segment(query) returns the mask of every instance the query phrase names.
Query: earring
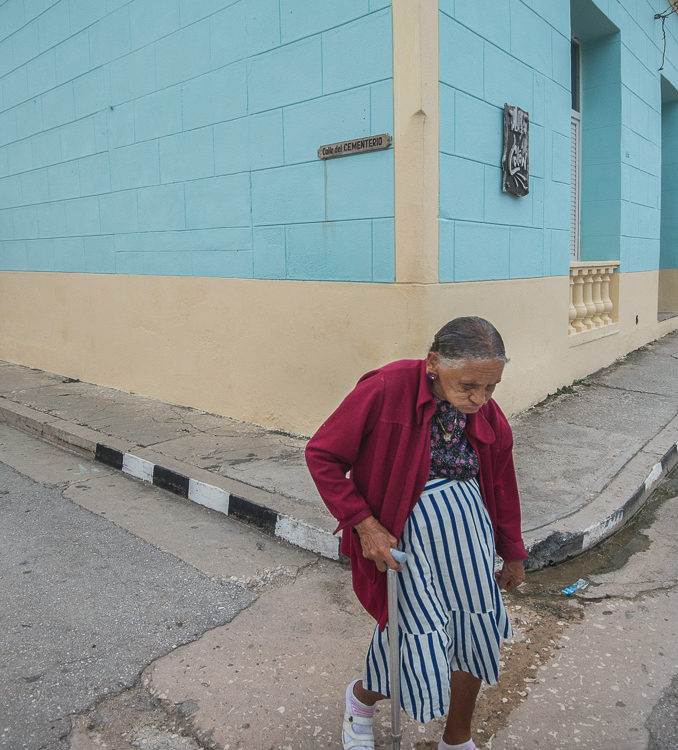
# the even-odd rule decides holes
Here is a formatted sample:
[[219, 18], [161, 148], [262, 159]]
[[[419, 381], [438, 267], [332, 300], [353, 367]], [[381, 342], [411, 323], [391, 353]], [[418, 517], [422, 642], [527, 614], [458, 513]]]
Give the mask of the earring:
[[426, 376], [429, 381], [433, 381], [436, 380], [436, 374], [431, 372], [432, 373], [427, 373], [427, 376]]

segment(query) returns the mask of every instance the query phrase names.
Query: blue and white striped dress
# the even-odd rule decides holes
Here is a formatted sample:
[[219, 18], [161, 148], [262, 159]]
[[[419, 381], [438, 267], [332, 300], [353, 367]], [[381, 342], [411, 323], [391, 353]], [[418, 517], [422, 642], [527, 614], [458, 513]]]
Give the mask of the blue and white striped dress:
[[[400, 620], [401, 662], [401, 706], [409, 716], [421, 722], [445, 715], [449, 707], [451, 672], [459, 670], [470, 673], [490, 684], [496, 683], [498, 676], [500, 639], [513, 635], [494, 575], [495, 557], [493, 529], [480, 494], [478, 482], [476, 478], [466, 481], [429, 479], [418, 502], [408, 518], [399, 547], [409, 555], [400, 577], [398, 604]], [[388, 626], [382, 633], [377, 625], [367, 654], [363, 678], [364, 688], [389, 696]]]

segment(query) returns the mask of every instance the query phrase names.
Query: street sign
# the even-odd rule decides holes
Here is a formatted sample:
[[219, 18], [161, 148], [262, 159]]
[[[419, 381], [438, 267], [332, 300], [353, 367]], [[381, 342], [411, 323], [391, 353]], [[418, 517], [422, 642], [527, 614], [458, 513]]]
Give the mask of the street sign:
[[330, 159], [345, 156], [387, 149], [392, 144], [392, 137], [385, 133], [377, 135], [323, 145], [318, 148], [318, 157], [322, 159]]

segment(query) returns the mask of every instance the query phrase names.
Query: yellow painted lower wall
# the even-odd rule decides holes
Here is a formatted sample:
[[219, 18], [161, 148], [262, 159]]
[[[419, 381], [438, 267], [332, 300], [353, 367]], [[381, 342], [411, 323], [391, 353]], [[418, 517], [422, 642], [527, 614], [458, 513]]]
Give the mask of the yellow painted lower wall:
[[678, 319], [657, 323], [657, 271], [616, 275], [613, 286], [618, 285], [618, 303], [616, 332], [593, 340], [567, 334], [569, 295], [569, 277], [556, 277], [438, 285], [432, 288], [432, 314], [445, 308], [448, 300], [454, 300], [455, 314], [476, 314], [489, 318], [502, 333], [511, 362], [505, 369], [503, 380], [496, 393], [496, 398], [507, 413], [513, 414], [538, 402], [557, 389], [610, 364], [623, 355], [677, 328]]
[[677, 327], [678, 318], [657, 324], [657, 272], [620, 275], [618, 333], [576, 347], [567, 335], [569, 280], [565, 277], [451, 284], [361, 284], [228, 279], [3, 272], [0, 276], [0, 359], [301, 434], [310, 434], [348, 391], [363, 372], [397, 358], [424, 356], [435, 331], [450, 318], [466, 314], [482, 315], [493, 321], [504, 336], [511, 361], [496, 397], [509, 414], [526, 408], [557, 388], [614, 361], [619, 356]]
[[659, 290], [658, 294], [659, 298], [658, 306], [659, 312], [669, 312], [678, 313], [678, 269], [662, 269], [659, 273]]

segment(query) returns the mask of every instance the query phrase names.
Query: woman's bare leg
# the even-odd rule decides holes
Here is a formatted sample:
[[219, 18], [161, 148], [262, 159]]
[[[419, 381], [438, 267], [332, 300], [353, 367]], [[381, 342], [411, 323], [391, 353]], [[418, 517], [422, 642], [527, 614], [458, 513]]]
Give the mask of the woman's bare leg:
[[354, 686], [353, 692], [355, 697], [361, 702], [369, 706], [373, 706], [377, 701], [386, 699], [387, 697], [377, 692], [366, 690], [363, 686], [362, 680], [359, 680]]
[[443, 735], [443, 742], [453, 745], [463, 743], [471, 739], [471, 723], [478, 693], [481, 686], [481, 679], [462, 671], [454, 671], [451, 677], [451, 689], [450, 706], [446, 725]]

